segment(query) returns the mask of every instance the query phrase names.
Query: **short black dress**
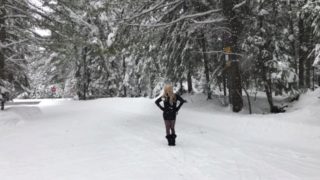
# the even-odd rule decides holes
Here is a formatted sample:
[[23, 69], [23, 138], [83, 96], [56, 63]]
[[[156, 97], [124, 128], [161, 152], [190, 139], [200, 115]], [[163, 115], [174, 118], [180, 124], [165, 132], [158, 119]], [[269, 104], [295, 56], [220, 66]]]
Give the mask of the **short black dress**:
[[[176, 120], [176, 115], [179, 110], [183, 104], [186, 101], [179, 96], [180, 95], [175, 94], [176, 96], [176, 101], [171, 104], [169, 98], [170, 97], [159, 97], [155, 102], [158, 107], [163, 111], [163, 119], [166, 120]], [[160, 104], [161, 101], [163, 101], [164, 106], [163, 108]], [[177, 107], [177, 103], [179, 100], [179, 104]]]

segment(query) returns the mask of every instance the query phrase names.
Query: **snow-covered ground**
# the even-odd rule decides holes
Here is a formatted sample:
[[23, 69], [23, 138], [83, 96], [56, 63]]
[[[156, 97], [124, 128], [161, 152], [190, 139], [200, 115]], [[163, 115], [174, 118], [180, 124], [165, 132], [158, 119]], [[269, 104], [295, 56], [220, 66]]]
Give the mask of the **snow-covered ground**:
[[320, 90], [301, 96], [301, 100], [290, 107], [287, 113], [263, 115], [261, 114], [249, 115], [244, 112], [237, 114], [230, 112], [229, 108], [217, 105], [211, 101], [206, 101], [203, 96], [184, 97], [190, 101], [183, 106], [178, 115], [176, 128], [178, 136], [176, 147], [167, 146], [164, 127], [161, 112], [155, 105], [153, 100], [142, 98], [131, 99], [127, 98], [114, 98], [85, 101], [61, 100], [41, 100], [40, 105], [13, 105], [0, 112], [0, 180], [7, 180], [178, 180], [305, 180], [320, 180], [320, 98]]

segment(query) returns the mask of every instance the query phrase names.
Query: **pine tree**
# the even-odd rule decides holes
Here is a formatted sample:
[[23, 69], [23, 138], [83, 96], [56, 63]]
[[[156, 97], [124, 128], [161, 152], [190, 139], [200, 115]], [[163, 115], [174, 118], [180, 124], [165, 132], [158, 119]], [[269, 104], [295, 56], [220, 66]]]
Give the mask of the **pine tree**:
[[[300, 84], [304, 85], [305, 82], [305, 86], [302, 87], [311, 88], [312, 85], [311, 80], [315, 81], [315, 76], [311, 77], [314, 73], [314, 69], [312, 69], [312, 65], [314, 60], [318, 57], [318, 55], [312, 52], [315, 52], [316, 45], [320, 43], [319, 39], [320, 35], [320, 11], [319, 13], [320, 5], [320, 1], [318, 0], [314, 0], [316, 1], [304, 1], [303, 7], [300, 12], [302, 18], [303, 16], [304, 18], [301, 23], [302, 30], [306, 31], [304, 35], [305, 36], [301, 35], [301, 51], [303, 51], [305, 56], [304, 55], [304, 60], [302, 63], [304, 62], [305, 73], [305, 77]], [[303, 68], [302, 66], [301, 69]]]

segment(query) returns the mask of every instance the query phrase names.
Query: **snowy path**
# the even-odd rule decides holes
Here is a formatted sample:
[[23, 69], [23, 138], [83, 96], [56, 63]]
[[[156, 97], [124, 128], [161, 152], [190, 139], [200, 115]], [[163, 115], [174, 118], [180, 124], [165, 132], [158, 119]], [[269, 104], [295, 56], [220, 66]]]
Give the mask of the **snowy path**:
[[[164, 135], [164, 127], [160, 112], [151, 100], [141, 98], [137, 99], [116, 99], [103, 99], [84, 102], [48, 100], [43, 102], [38, 106], [31, 106], [11, 107], [0, 113], [0, 174], [1, 180], [69, 180], [73, 179], [82, 180], [104, 180], [108, 179], [117, 180], [133, 179], [146, 180], [210, 180], [215, 179], [220, 180], [273, 180], [277, 179], [304, 180], [317, 180], [320, 176], [320, 124], [313, 125], [315, 116], [319, 117], [319, 112], [307, 111], [302, 114], [294, 112], [278, 115], [250, 115], [226, 113], [224, 109], [199, 108], [199, 104], [188, 103], [178, 115], [177, 126], [178, 139], [176, 147], [168, 147]], [[311, 123], [303, 123], [297, 120], [291, 122], [292, 117], [309, 117]]]

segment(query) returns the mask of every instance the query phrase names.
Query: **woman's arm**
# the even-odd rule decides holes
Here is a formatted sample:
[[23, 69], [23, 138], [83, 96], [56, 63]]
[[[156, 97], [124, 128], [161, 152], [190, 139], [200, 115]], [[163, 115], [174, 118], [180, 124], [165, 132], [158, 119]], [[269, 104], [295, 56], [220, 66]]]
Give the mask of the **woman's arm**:
[[177, 106], [176, 111], [177, 113], [179, 111], [181, 107], [186, 101], [178, 95], [176, 95], [177, 99], [178, 102], [179, 100], [179, 105]]
[[158, 107], [163, 111], [164, 111], [164, 107], [161, 106], [160, 103], [162, 101], [162, 97], [159, 97], [155, 102]]

